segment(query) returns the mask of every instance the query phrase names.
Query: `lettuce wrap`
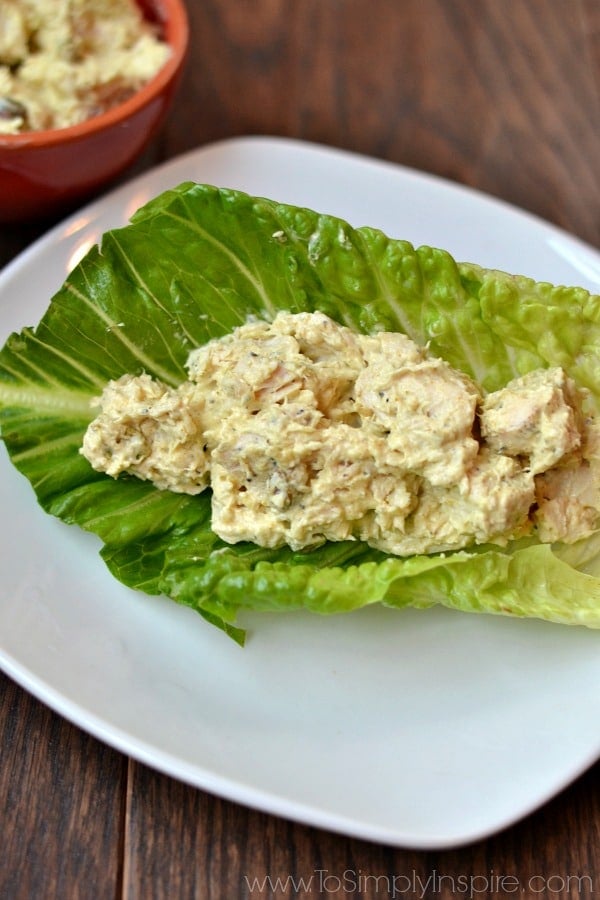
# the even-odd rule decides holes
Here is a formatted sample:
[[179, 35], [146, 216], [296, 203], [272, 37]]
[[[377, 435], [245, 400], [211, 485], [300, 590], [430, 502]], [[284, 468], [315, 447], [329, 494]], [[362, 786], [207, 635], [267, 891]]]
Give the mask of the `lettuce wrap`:
[[109, 379], [145, 372], [174, 387], [188, 377], [184, 365], [191, 350], [256, 316], [270, 320], [278, 311], [319, 311], [360, 332], [401, 331], [473, 378], [486, 391], [496, 391], [516, 376], [541, 367], [561, 366], [600, 408], [600, 297], [578, 287], [559, 287], [453, 260], [444, 250], [414, 246], [367, 227], [354, 228], [338, 218], [208, 185], [184, 183], [143, 206], [126, 227], [109, 231], [70, 274], [38, 325], [11, 335], [0, 353], [0, 433], [13, 464], [29, 479], [45, 512], [99, 535], [103, 543], [101, 555], [112, 574], [124, 584], [150, 594], [162, 594], [191, 607], [242, 644], [245, 636], [236, 619], [242, 609], [281, 611], [303, 608], [322, 614], [341, 613], [373, 603], [424, 608], [439, 604], [459, 610], [539, 618], [559, 623], [600, 627], [600, 533], [572, 545], [543, 545], [531, 537], [502, 548], [486, 545], [432, 556], [390, 557], [358, 541], [329, 543], [312, 550], [266, 549], [250, 543], [227, 545], [211, 531], [210, 490], [195, 497], [163, 491], [133, 477], [112, 478], [94, 471], [79, 451], [86, 428], [95, 415], [92, 405]]

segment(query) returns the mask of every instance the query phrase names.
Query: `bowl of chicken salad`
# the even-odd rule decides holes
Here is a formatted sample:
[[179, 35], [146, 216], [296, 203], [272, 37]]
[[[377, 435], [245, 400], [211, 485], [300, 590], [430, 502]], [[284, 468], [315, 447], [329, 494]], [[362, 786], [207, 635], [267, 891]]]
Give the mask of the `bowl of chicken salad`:
[[178, 84], [188, 43], [188, 23], [184, 4], [179, 0], [5, 0], [0, 9], [0, 222], [29, 221], [62, 212], [89, 196], [118, 175], [140, 155], [165, 118]]

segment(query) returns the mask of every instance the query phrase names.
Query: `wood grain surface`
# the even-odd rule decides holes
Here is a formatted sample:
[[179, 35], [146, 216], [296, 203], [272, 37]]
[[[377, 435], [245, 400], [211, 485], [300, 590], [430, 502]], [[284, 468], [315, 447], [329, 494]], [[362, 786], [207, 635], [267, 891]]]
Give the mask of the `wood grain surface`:
[[[594, 245], [600, 247], [600, 2], [589, 0], [293, 0], [187, 0], [193, 41], [185, 75], [170, 121], [127, 177], [186, 150], [229, 136], [253, 134], [285, 135], [352, 150], [412, 166], [480, 189], [544, 217]], [[440, 897], [592, 898], [600, 893], [600, 764], [525, 820], [477, 844], [436, 853], [390, 848], [302, 826], [221, 800], [156, 773], [110, 749], [53, 713], [6, 677], [0, 675], [0, 821], [1, 825], [0, 900], [44, 900], [48, 898], [95, 900], [314, 897], [343, 898]], [[51, 225], [52, 221], [2, 229], [0, 236], [0, 264], [5, 264]]]

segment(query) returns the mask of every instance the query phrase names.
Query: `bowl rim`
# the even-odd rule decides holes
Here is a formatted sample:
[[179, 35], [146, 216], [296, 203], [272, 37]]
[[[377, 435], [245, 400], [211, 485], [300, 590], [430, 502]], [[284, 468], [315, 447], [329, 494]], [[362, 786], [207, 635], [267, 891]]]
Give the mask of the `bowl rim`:
[[[158, 20], [165, 28], [165, 39], [171, 50], [169, 57], [161, 68], [155, 75], [130, 97], [110, 110], [71, 126], [53, 129], [21, 132], [16, 134], [0, 134], [0, 149], [41, 148], [70, 143], [100, 132], [128, 118], [145, 107], [166, 88], [179, 71], [185, 59], [189, 41], [189, 23], [187, 11], [183, 0], [158, 0]], [[161, 8], [164, 3], [166, 10]]]

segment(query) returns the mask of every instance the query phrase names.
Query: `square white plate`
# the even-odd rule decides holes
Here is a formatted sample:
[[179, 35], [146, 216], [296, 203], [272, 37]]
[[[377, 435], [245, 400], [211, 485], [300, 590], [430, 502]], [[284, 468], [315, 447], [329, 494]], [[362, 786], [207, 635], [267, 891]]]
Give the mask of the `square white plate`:
[[[134, 593], [113, 580], [99, 559], [97, 540], [42, 513], [27, 482], [12, 468], [3, 449], [0, 458], [0, 665], [11, 677], [65, 717], [120, 750], [172, 776], [249, 806], [355, 836], [422, 849], [448, 847], [483, 837], [529, 813], [578, 775], [600, 755], [600, 634], [585, 629], [436, 610], [419, 612], [372, 609], [326, 619], [304, 614], [246, 616], [250, 636], [243, 650], [191, 611], [168, 600]], [[600, 288], [600, 253], [545, 222], [474, 191], [401, 167], [286, 139], [241, 138], [204, 147], [149, 172], [78, 212], [29, 248], [0, 274], [0, 342], [12, 331], [36, 324], [69, 270], [106, 229], [124, 224], [135, 210], [154, 195], [187, 179], [238, 189], [341, 216], [354, 225], [373, 225], [396, 237], [445, 248], [457, 258], [558, 283]]]

